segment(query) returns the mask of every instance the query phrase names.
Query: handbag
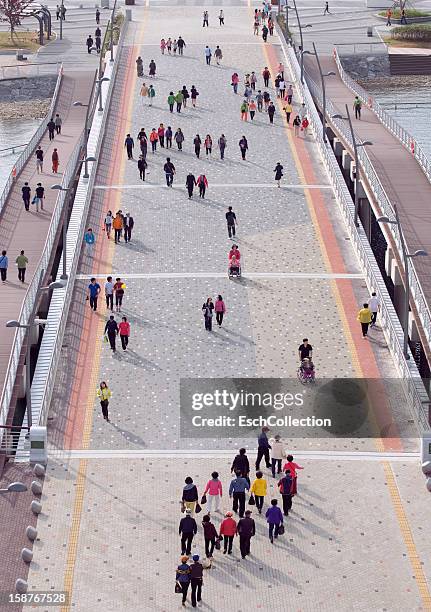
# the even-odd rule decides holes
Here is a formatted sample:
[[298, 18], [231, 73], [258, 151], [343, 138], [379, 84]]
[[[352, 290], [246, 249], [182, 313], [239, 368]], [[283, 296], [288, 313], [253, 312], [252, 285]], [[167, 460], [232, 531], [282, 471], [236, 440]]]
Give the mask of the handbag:
[[256, 504], [255, 499], [253, 495], [251, 495], [248, 502], [249, 505], [254, 505]]
[[205, 505], [207, 502], [207, 496], [204, 494], [201, 499], [201, 505]]
[[196, 501], [195, 512], [196, 514], [201, 512], [202, 509], [199, 503], [197, 502]]
[[278, 531], [278, 535], [283, 535], [285, 533], [285, 529], [283, 524], [280, 524]]
[[215, 544], [215, 548], [216, 550], [220, 550], [221, 548], [221, 543], [220, 539], [216, 539]]
[[184, 513], [186, 509], [186, 505], [185, 505], [184, 501], [182, 501], [180, 502], [181, 506], [181, 512]]
[[182, 593], [182, 589], [180, 584], [176, 580], [175, 587], [175, 593]]

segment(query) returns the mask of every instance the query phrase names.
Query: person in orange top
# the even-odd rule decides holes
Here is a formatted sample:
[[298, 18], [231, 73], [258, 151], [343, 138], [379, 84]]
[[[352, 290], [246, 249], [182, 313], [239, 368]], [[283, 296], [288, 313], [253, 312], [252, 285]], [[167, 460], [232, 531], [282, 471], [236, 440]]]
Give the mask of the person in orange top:
[[292, 478], [292, 485], [291, 494], [294, 495], [297, 493], [297, 477], [296, 470], [300, 470], [305, 469], [293, 461], [293, 455], [287, 455], [287, 461], [283, 468], [283, 473], [290, 469], [290, 474]]
[[124, 296], [126, 286], [125, 285], [125, 284], [120, 277], [116, 277], [116, 282], [114, 285], [113, 290], [115, 294], [115, 300], [116, 310], [117, 312], [121, 312], [122, 301]]
[[54, 148], [52, 155], [52, 167], [53, 173], [58, 173], [59, 162], [59, 158], [58, 153], [56, 148]]
[[157, 147], [158, 135], [158, 134], [155, 128], [153, 128], [150, 134], [150, 140], [152, 148], [152, 152], [155, 153]]
[[120, 242], [121, 234], [123, 227], [123, 219], [120, 213], [118, 212], [115, 217], [112, 224], [115, 232], [115, 243], [119, 243]]

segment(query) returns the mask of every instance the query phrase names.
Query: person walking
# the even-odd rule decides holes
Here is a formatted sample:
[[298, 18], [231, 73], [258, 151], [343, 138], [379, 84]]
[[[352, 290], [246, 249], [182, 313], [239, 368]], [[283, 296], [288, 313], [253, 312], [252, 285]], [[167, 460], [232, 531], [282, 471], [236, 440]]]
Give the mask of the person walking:
[[196, 182], [197, 185], [199, 189], [199, 197], [203, 198], [204, 200], [205, 196], [205, 193], [208, 186], [208, 181], [205, 175], [206, 174], [200, 174]]
[[251, 99], [248, 105], [249, 110], [250, 114], [250, 118], [253, 122], [257, 108], [256, 104], [254, 100], [255, 99]]
[[207, 156], [212, 154], [212, 139], [210, 135], [211, 134], [207, 134], [204, 142], [206, 153]]
[[178, 55], [183, 57], [184, 49], [186, 47], [186, 43], [185, 42], [181, 36], [180, 35], [177, 41], [178, 51]]
[[[167, 186], [172, 188], [174, 175], [176, 171], [174, 165], [171, 161], [169, 157], [166, 158], [166, 162], [164, 165], [164, 169], [166, 181]], [[178, 140], [177, 143], [178, 145]]]
[[59, 161], [59, 157], [58, 153], [57, 148], [54, 148], [52, 155], [52, 169], [53, 173], [57, 174], [58, 173]]
[[262, 38], [265, 43], [267, 42], [268, 33], [269, 33], [268, 27], [267, 27], [265, 23], [262, 28]]
[[194, 483], [192, 478], [188, 476], [185, 480], [185, 486], [183, 487], [182, 500], [182, 504], [185, 509], [190, 511], [191, 515], [194, 511], [198, 500], [198, 491], [196, 486]]
[[190, 95], [186, 86], [184, 84], [181, 92], [183, 96], [183, 107], [186, 108], [187, 106], [187, 101], [190, 97]]
[[218, 140], [218, 145], [220, 153], [220, 159], [222, 160], [224, 159], [224, 155], [227, 144], [227, 140], [224, 134], [221, 134], [220, 138]]
[[184, 97], [182, 92], [180, 89], [175, 96], [176, 105], [176, 109], [177, 113], [181, 113], [181, 111], [183, 104]]
[[64, 21], [66, 20], [66, 10], [67, 10], [65, 6], [63, 5], [60, 6], [61, 19]]
[[131, 241], [132, 232], [134, 225], [134, 221], [133, 217], [130, 216], [130, 213], [126, 213], [126, 214], [123, 221], [124, 227], [124, 238], [126, 243]]
[[208, 297], [206, 302], [204, 303], [202, 307], [202, 311], [204, 316], [205, 328], [208, 331], [212, 331], [212, 321], [214, 306], [213, 302], [211, 297]]
[[216, 321], [219, 327], [221, 327], [223, 320], [224, 316], [226, 313], [226, 308], [225, 304], [221, 295], [218, 295], [215, 305]]
[[168, 97], [167, 96], [167, 101], [169, 108], [169, 110], [172, 114], [173, 112], [175, 101], [175, 96], [173, 92], [174, 91], [170, 91]]
[[290, 105], [292, 104], [293, 96], [293, 88], [292, 84], [289, 84], [286, 94], [288, 104]]
[[265, 514], [269, 528], [269, 538], [272, 544], [274, 542], [274, 538], [277, 539], [279, 534], [280, 529], [280, 525], [283, 524], [283, 515], [280, 508], [278, 507], [278, 503], [277, 499], [272, 499], [270, 508], [268, 508]]
[[283, 167], [280, 162], [278, 162], [274, 170], [275, 174], [275, 180], [277, 183], [278, 188], [280, 188], [281, 184], [281, 180], [283, 176]]
[[285, 476], [279, 480], [278, 485], [277, 485], [282, 496], [283, 504], [283, 512], [284, 516], [288, 516], [290, 510], [292, 506], [292, 486], [293, 482], [289, 468], [285, 472]]
[[174, 39], [173, 44], [173, 52], [175, 56], [177, 51], [178, 46], [177, 39]]
[[56, 20], [59, 20], [60, 16], [60, 6], [58, 5], [56, 5]]
[[284, 80], [282, 76], [279, 81], [279, 96], [281, 100], [284, 100], [285, 95], [286, 85]]
[[272, 18], [270, 17], [268, 17], [268, 27], [270, 36], [273, 36], [274, 30], [274, 23]]
[[401, 11], [401, 15], [400, 24], [403, 25], [407, 25], [406, 10], [403, 8]]
[[101, 380], [99, 387], [97, 391], [97, 397], [99, 398], [102, 411], [103, 419], [109, 422], [110, 421], [108, 412], [109, 402], [111, 396], [111, 392], [106, 382]]
[[284, 106], [283, 110], [285, 111], [286, 117], [286, 121], [289, 126], [290, 123], [290, 118], [293, 111], [293, 108], [291, 104], [289, 103], [288, 103]]
[[230, 239], [235, 237], [236, 233], [236, 226], [238, 225], [237, 220], [236, 214], [232, 211], [232, 206], [229, 206], [227, 211], [225, 215], [226, 219], [228, 234], [228, 238]]
[[245, 507], [245, 491], [250, 489], [250, 485], [246, 478], [241, 475], [241, 472], [237, 471], [235, 478], [231, 481], [229, 489], [229, 497], [233, 499], [233, 510], [236, 514], [238, 512], [241, 519], [244, 515]]
[[100, 23], [100, 12], [99, 8], [96, 8], [95, 16], [96, 20], [96, 24], [99, 25]]
[[113, 313], [113, 301], [114, 285], [112, 281], [112, 276], [108, 276], [104, 286], [104, 288], [106, 304], [107, 309], [112, 311]]
[[326, 0], [323, 14], [324, 17], [327, 13], [329, 15], [331, 14], [329, 10], [329, 2], [327, 1]]
[[140, 89], [140, 95], [144, 103], [144, 98], [149, 97], [149, 90], [148, 86], [144, 83], [143, 83]]
[[94, 41], [91, 35], [92, 34], [89, 34], [87, 39], [86, 40], [87, 51], [90, 55], [93, 47]]
[[178, 533], [181, 537], [181, 555], [187, 554], [189, 556], [192, 551], [192, 545], [193, 539], [196, 534], [198, 530], [198, 527], [195, 520], [192, 516], [192, 512], [188, 507], [186, 510], [186, 515], [180, 521], [178, 529]]
[[181, 129], [182, 128], [178, 128], [175, 133], [174, 138], [175, 142], [176, 141], [179, 152], [180, 151], [182, 150], [182, 145], [184, 141], [184, 135]]
[[376, 324], [378, 313], [380, 309], [380, 301], [375, 292], [372, 292], [371, 296], [368, 303], [372, 318], [371, 321], [370, 327], [374, 327]]
[[165, 130], [164, 125], [162, 122], [157, 129], [159, 143], [162, 149], [165, 145]]
[[113, 220], [112, 212], [109, 210], [105, 216], [104, 225], [108, 240], [109, 238], [110, 240], [110, 236]]
[[53, 117], [51, 117], [51, 118], [47, 125], [49, 138], [50, 141], [53, 141], [55, 137], [55, 123]]
[[265, 478], [263, 478], [263, 473], [259, 470], [256, 474], [256, 478], [251, 486], [250, 493], [254, 496], [257, 510], [261, 515], [264, 502], [264, 499], [267, 493], [267, 482]]
[[246, 153], [248, 149], [248, 143], [246, 137], [243, 135], [239, 142], [240, 151], [241, 151], [242, 160], [246, 160]]
[[116, 312], [121, 312], [122, 303], [124, 296], [126, 286], [125, 284], [120, 277], [117, 277], [113, 288], [115, 296], [115, 300]]
[[191, 595], [192, 607], [196, 607], [201, 601], [203, 580], [203, 565], [199, 562], [200, 558], [198, 554], [194, 554], [192, 558], [194, 563], [190, 566], [190, 575]]
[[257, 457], [255, 465], [257, 472], [260, 468], [260, 463], [263, 457], [265, 458], [265, 463], [267, 468], [271, 467], [269, 451], [270, 451], [271, 447], [268, 440], [267, 433], [269, 430], [269, 427], [263, 426], [260, 434], [258, 438], [258, 448]]
[[129, 132], [126, 137], [125, 141], [125, 145], [127, 152], [128, 158], [129, 160], [133, 159], [133, 155], [134, 141]]
[[248, 117], [248, 104], [247, 100], [243, 100], [242, 104], [241, 102], [240, 110], [241, 120], [243, 121], [247, 121]]
[[255, 92], [256, 89], [257, 77], [254, 71], [253, 70], [250, 76], [250, 85], [253, 92]]
[[199, 95], [199, 93], [193, 84], [190, 91], [190, 92], [192, 103], [192, 105], [195, 109], [197, 102], [197, 98]]
[[250, 553], [250, 548], [251, 538], [256, 534], [255, 521], [251, 517], [252, 512], [249, 510], [245, 510], [245, 517], [239, 520], [237, 526], [237, 533], [240, 539], [240, 550], [242, 559], [245, 559]]
[[95, 35], [95, 39], [96, 53], [99, 54], [100, 54], [101, 50], [101, 36], [99, 35]]
[[301, 470], [305, 468], [295, 462], [292, 454], [287, 455], [287, 460], [283, 468], [284, 473], [289, 469], [292, 480], [291, 494], [293, 495], [297, 494], [297, 470]]
[[123, 218], [122, 216], [118, 211], [113, 221], [114, 235], [115, 244], [120, 243], [121, 235], [123, 227]]
[[206, 64], [209, 66], [211, 63], [212, 52], [209, 46], [207, 45], [205, 48], [205, 54]]
[[219, 511], [222, 495], [222, 484], [219, 478], [218, 472], [214, 471], [211, 475], [211, 479], [207, 483], [203, 494], [205, 497], [208, 492], [207, 503], [207, 511], [209, 515], [212, 511], [214, 505], [214, 511], [217, 512]]
[[232, 554], [233, 541], [236, 534], [237, 524], [233, 517], [233, 513], [230, 511], [226, 512], [224, 520], [221, 523], [219, 532], [220, 538], [223, 538], [224, 547], [223, 554]]
[[130, 334], [130, 324], [125, 316], [123, 316], [121, 321], [118, 326], [120, 338], [123, 350], [124, 351], [126, 350], [128, 345]]
[[265, 107], [265, 112], [268, 112], [268, 107], [271, 101], [271, 99], [269, 93], [266, 91], [264, 91], [263, 95], [263, 99]]
[[257, 108], [258, 112], [262, 112], [263, 108], [263, 100], [264, 98], [262, 92], [261, 94], [261, 90], [258, 90], [256, 97]]
[[190, 566], [186, 563], [189, 559], [188, 555], [181, 555], [181, 562], [178, 566], [176, 570], [176, 582], [180, 587], [182, 595], [182, 606], [186, 606], [187, 595], [190, 584]]
[[231, 473], [239, 474], [240, 475], [247, 480], [247, 481], [250, 486], [250, 481], [249, 477], [250, 467], [248, 458], [246, 454], [246, 448], [240, 448], [238, 453], [235, 457], [232, 464], [231, 469]]
[[92, 228], [88, 228], [84, 235], [84, 241], [86, 249], [87, 254], [92, 257], [95, 241], [95, 236], [92, 230]]
[[39, 204], [42, 211], [43, 209], [44, 211], [43, 202], [44, 198], [45, 200], [45, 190], [41, 183], [37, 183], [36, 189], [35, 191], [35, 195], [32, 201], [33, 205], [34, 203], [36, 207], [36, 212], [39, 212]]
[[172, 141], [173, 135], [171, 126], [168, 126], [165, 131], [165, 136], [166, 148], [171, 148], [172, 146]]
[[152, 151], [153, 155], [156, 152], [158, 139], [158, 134], [155, 128], [152, 128], [150, 135], [150, 139]]
[[355, 118], [360, 120], [361, 118], [361, 113], [362, 103], [359, 97], [357, 96], [356, 96], [353, 103], [353, 107], [355, 114]]
[[274, 116], [276, 111], [275, 106], [272, 101], [270, 101], [267, 110], [270, 122], [272, 125], [274, 122]]
[[196, 157], [199, 158], [200, 156], [201, 142], [202, 142], [199, 134], [196, 134], [196, 135], [193, 141], [195, 153]]
[[220, 26], [224, 25], [224, 12], [221, 8], [220, 10], [219, 17], [219, 24]]
[[22, 192], [22, 197], [26, 211], [29, 211], [30, 202], [31, 198], [31, 189], [27, 181], [26, 183], [25, 181], [24, 185], [21, 190]]
[[155, 97], [156, 93], [154, 88], [152, 84], [151, 84], [148, 89], [149, 106], [151, 106], [153, 105], [153, 101]]
[[2, 250], [0, 258], [0, 277], [3, 283], [7, 281], [8, 259], [6, 250]]
[[209, 26], [209, 14], [207, 10], [206, 9], [203, 13], [203, 27], [207, 26], [208, 28]]
[[204, 535], [205, 551], [206, 556], [208, 559], [212, 559], [214, 550], [218, 536], [217, 531], [214, 525], [211, 521], [211, 516], [208, 514], [203, 517], [202, 522], [203, 531]]
[[90, 283], [88, 287], [88, 292], [87, 299], [89, 300], [90, 308], [95, 311], [97, 310], [97, 306], [98, 298], [101, 288], [97, 282], [95, 277], [90, 278]]
[[187, 175], [185, 185], [187, 189], [189, 199], [191, 199], [193, 195], [194, 186], [196, 185], [196, 180], [194, 175], [191, 172]]
[[391, 25], [392, 11], [389, 7], [386, 13], [387, 23], [386, 21], [386, 26], [389, 26], [389, 28], [392, 24]]
[[214, 55], [216, 59], [216, 64], [219, 65], [223, 57], [222, 52], [222, 51], [219, 46], [220, 45], [217, 45], [215, 50]]
[[149, 65], [149, 76], [153, 78], [155, 77], [156, 73], [156, 64], [154, 60], [155, 59], [151, 59]]
[[302, 119], [301, 126], [301, 131], [305, 132], [304, 133], [304, 137], [306, 137], [308, 133], [309, 122], [307, 117], [305, 117]]
[[266, 65], [263, 71], [262, 70], [262, 75], [264, 82], [264, 87], [267, 88], [269, 87], [270, 72], [267, 66]]
[[231, 77], [231, 85], [233, 88], [234, 95], [238, 93], [239, 77], [238, 73], [234, 72]]
[[43, 173], [43, 169], [44, 153], [40, 145], [39, 145], [36, 150], [35, 154], [36, 158], [36, 169], [38, 174]]
[[295, 137], [299, 137], [301, 122], [300, 116], [298, 115], [297, 114], [293, 121], [294, 133]]
[[277, 474], [282, 473], [282, 461], [285, 456], [284, 444], [281, 440], [280, 434], [277, 434], [273, 437], [269, 441], [271, 448], [271, 469], [273, 478], [277, 477], [276, 476], [276, 467], [277, 469]]
[[116, 353], [116, 338], [119, 332], [118, 324], [115, 320], [114, 315], [110, 315], [109, 320], [105, 323], [104, 333], [107, 337], [109, 341], [111, 350]]
[[357, 320], [361, 323], [362, 335], [364, 339], [367, 338], [369, 324], [372, 322], [372, 314], [370, 309], [368, 303], [364, 303], [362, 309], [360, 309], [357, 316]]
[[147, 163], [143, 155], [140, 155], [138, 162], [138, 167], [140, 179], [145, 182], [146, 168], [147, 170]]
[[62, 119], [59, 113], [56, 113], [54, 121], [55, 125], [55, 129], [57, 134], [61, 134], [62, 120]]

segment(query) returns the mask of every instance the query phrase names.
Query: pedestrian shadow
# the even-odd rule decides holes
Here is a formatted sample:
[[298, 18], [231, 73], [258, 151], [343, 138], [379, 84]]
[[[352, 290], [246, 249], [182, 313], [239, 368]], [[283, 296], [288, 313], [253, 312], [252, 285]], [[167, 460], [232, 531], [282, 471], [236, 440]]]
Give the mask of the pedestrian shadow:
[[[138, 239], [132, 239], [132, 241], [125, 244], [125, 248], [131, 251], [145, 253], [155, 253], [156, 251], [150, 247], [147, 247], [144, 243], [144, 242]], [[156, 209], [159, 210], [161, 209]]]
[[111, 421], [109, 421], [108, 425], [111, 425], [113, 429], [117, 431], [120, 435], [122, 437], [127, 441], [127, 444], [134, 444], [143, 448], [147, 448], [147, 445], [143, 439], [134, 432], [131, 432], [117, 425]]
[[[315, 535], [324, 539], [330, 539], [336, 543], [340, 543], [338, 539], [334, 534], [319, 526], [306, 520], [302, 520], [303, 517], [298, 517], [298, 520], [296, 520], [296, 510], [294, 510], [295, 515], [290, 514], [289, 523], [289, 532], [292, 533], [294, 532], [298, 535], [304, 535], [301, 531], [300, 526], [310, 531]], [[299, 504], [295, 504], [296, 506]], [[337, 524], [336, 522], [333, 524]]]
[[123, 351], [122, 357], [122, 361], [125, 361], [131, 365], [145, 369], [152, 369], [158, 371], [162, 371], [162, 368], [152, 361], [143, 357], [136, 352], [128, 348], [127, 347], [127, 351]]
[[209, 198], [202, 198], [197, 195], [191, 200], [193, 201], [209, 208], [220, 208], [225, 209], [226, 205], [219, 202], [215, 200], [213, 200]]
[[273, 292], [270, 288], [263, 284], [257, 281], [247, 277], [246, 275], [243, 275], [240, 280], [242, 281], [242, 285], [246, 288], [258, 289], [264, 291], [269, 292]]
[[255, 341], [250, 338], [249, 338], [238, 332], [236, 332], [228, 328], [224, 328], [226, 332], [233, 336], [237, 336], [240, 339], [245, 343], [254, 346], [256, 345]]

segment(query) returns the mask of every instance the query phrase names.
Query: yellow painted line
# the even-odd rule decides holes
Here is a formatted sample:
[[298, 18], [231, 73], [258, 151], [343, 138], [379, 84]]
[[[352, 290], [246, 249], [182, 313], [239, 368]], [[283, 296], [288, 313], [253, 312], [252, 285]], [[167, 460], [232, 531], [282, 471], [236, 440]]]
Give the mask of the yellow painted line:
[[[73, 509], [71, 527], [69, 537], [66, 567], [64, 577], [64, 589], [69, 595], [69, 603], [61, 608], [61, 612], [70, 612], [71, 606], [74, 582], [74, 574], [76, 563], [85, 490], [88, 459], [81, 459], [79, 464], [76, 483], [74, 508]], [[95, 349], [86, 407], [83, 434], [82, 446], [84, 450], [89, 448], [94, 415], [95, 392], [97, 388], [100, 375], [100, 366], [102, 347], [102, 342], [98, 342]], [[125, 116], [127, 117], [127, 125], [130, 126], [132, 122], [132, 113], [134, 101], [134, 96], [130, 96]], [[102, 317], [98, 323], [96, 338], [102, 338], [105, 323]], [[108, 250], [107, 261], [112, 264], [115, 246], [111, 240]], [[125, 158], [123, 154], [119, 175], [119, 183], [124, 179], [125, 167]], [[147, 11], [145, 11], [144, 18], [140, 27], [139, 38], [142, 43], [143, 38], [144, 26], [146, 21]], [[135, 70], [133, 70], [132, 92], [136, 87], [137, 75]], [[114, 197], [118, 209], [121, 193], [117, 192]]]

